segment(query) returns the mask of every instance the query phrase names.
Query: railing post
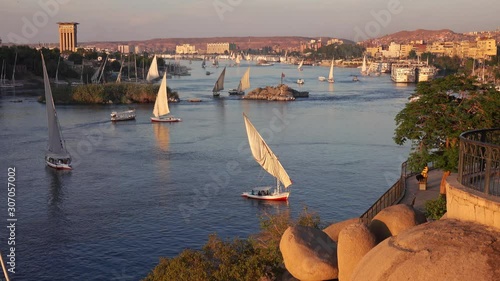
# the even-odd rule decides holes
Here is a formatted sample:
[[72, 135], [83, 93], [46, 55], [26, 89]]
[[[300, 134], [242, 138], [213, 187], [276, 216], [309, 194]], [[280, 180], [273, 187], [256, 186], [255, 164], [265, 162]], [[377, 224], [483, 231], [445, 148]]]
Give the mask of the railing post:
[[486, 150], [485, 156], [486, 158], [486, 162], [484, 174], [484, 185], [485, 183], [484, 192], [485, 194], [489, 194], [490, 193], [489, 189], [490, 185], [491, 167], [493, 155], [492, 154], [492, 147], [489, 146], [485, 148]]

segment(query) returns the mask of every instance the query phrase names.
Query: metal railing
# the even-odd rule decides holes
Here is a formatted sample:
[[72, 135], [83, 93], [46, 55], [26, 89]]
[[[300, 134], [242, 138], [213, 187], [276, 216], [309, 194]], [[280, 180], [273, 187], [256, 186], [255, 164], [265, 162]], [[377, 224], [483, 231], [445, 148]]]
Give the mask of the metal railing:
[[500, 196], [500, 128], [490, 129], [477, 130], [465, 132], [460, 135], [459, 165], [458, 170], [458, 179], [461, 184], [467, 187], [484, 193], [489, 195]]
[[371, 220], [376, 215], [383, 209], [390, 206], [400, 202], [405, 195], [406, 187], [406, 179], [411, 176], [415, 174], [407, 169], [407, 160], [401, 164], [401, 172], [400, 177], [397, 182], [378, 199], [367, 211], [360, 216], [360, 218], [367, 219]]

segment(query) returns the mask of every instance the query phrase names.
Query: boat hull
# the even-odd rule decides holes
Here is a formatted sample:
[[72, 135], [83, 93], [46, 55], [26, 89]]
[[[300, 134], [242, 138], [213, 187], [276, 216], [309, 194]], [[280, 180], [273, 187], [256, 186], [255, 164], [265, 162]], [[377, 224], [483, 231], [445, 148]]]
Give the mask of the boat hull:
[[329, 84], [330, 83], [334, 83], [335, 82], [334, 79], [328, 79]]
[[229, 95], [243, 95], [246, 93], [243, 91], [239, 91], [235, 89], [228, 91]]
[[151, 121], [154, 122], [178, 122], [182, 121], [181, 118], [173, 117], [151, 117]]
[[111, 115], [111, 121], [115, 122], [117, 121], [121, 121], [134, 120], [136, 117], [135, 110], [129, 110], [131, 111], [119, 112], [112, 112]]
[[284, 192], [277, 194], [269, 195], [265, 195], [251, 194], [251, 192], [243, 192], [241, 196], [244, 197], [251, 199], [263, 200], [272, 201], [287, 201], [290, 193], [288, 192]]
[[46, 160], [46, 165], [50, 167], [59, 170], [71, 170], [73, 169], [70, 164], [58, 163], [52, 163]]

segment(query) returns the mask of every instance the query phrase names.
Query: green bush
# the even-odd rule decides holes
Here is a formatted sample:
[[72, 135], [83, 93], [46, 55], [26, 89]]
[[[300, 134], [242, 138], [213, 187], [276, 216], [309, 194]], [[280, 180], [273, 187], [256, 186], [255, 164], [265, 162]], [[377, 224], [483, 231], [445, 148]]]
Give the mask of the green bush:
[[207, 280], [211, 281], [242, 280], [254, 281], [263, 278], [271, 280], [279, 279], [285, 271], [281, 254], [279, 250], [279, 242], [283, 233], [290, 225], [301, 225], [319, 227], [320, 222], [319, 216], [314, 213], [308, 213], [306, 207], [296, 222], [292, 220], [288, 211], [273, 215], [266, 214], [261, 217], [261, 233], [246, 239], [223, 240], [215, 234], [209, 236], [208, 241], [199, 252], [189, 249], [183, 251], [175, 258], [161, 258], [159, 263], [143, 281], [178, 280]]
[[436, 220], [440, 219], [446, 212], [447, 211], [446, 206], [446, 196], [444, 195], [439, 195], [439, 197], [438, 198], [434, 200], [430, 200], [425, 203], [425, 210], [426, 208], [425, 214], [427, 218], [430, 218]]

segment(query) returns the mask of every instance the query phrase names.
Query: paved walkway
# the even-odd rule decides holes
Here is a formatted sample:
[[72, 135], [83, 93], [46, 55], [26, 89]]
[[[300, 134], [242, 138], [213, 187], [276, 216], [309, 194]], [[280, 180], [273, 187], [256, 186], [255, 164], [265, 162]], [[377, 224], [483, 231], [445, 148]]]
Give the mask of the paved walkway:
[[414, 208], [419, 210], [425, 213], [425, 202], [429, 200], [437, 199], [439, 196], [441, 178], [443, 173], [442, 170], [434, 169], [436, 170], [432, 170], [428, 173], [427, 186], [427, 190], [419, 190], [418, 182], [415, 176], [409, 177], [406, 181], [407, 188], [406, 193], [401, 202], [407, 204], [411, 204], [415, 198]]

